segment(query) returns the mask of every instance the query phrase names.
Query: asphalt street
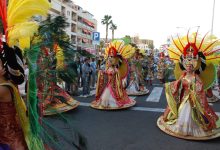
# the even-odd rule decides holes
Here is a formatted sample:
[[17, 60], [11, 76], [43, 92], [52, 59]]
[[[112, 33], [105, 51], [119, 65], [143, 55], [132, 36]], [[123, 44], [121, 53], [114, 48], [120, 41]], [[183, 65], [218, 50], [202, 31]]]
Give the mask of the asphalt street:
[[[154, 82], [153, 86], [149, 86], [147, 87], [150, 91], [149, 95], [133, 97], [138, 103], [132, 108], [121, 110], [108, 111], [100, 110], [96, 110], [90, 107], [89, 106], [90, 102], [95, 99], [94, 95], [90, 97], [86, 98], [82, 97], [73, 97], [77, 100], [81, 102], [81, 105], [75, 109], [64, 113], [64, 115], [71, 123], [72, 128], [78, 130], [85, 138], [87, 142], [87, 150], [187, 150], [220, 150], [220, 138], [208, 141], [192, 141], [180, 139], [170, 136], [164, 133], [157, 127], [156, 122], [159, 117], [162, 113], [166, 106], [166, 100], [163, 85]], [[60, 122], [56, 117], [57, 116], [47, 117], [53, 125], [59, 128], [64, 134], [71, 132], [66, 129], [65, 124]], [[161, 95], [160, 92], [154, 91], [153, 97], [156, 97], [155, 101], [148, 101], [150, 96], [152, 96], [152, 91], [157, 87], [157, 89], [162, 89]], [[212, 105], [212, 106], [216, 112], [220, 112], [220, 101]], [[70, 150], [72, 149], [67, 147], [66, 149]]]

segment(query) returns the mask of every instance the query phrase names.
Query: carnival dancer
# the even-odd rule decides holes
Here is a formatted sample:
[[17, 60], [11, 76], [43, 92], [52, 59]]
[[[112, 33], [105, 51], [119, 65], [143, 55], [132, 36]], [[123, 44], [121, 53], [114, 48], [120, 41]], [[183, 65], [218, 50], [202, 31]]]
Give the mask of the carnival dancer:
[[[38, 68], [37, 74], [38, 100], [42, 103], [43, 111], [43, 115], [52, 115], [64, 112], [71, 110], [76, 108], [80, 103], [70, 96], [62, 87], [58, 86], [58, 82], [62, 83], [64, 81], [70, 85], [77, 80], [77, 72], [76, 68], [72, 68], [70, 64], [72, 63], [70, 57], [75, 55], [71, 53], [72, 49], [68, 46], [70, 45], [66, 39], [67, 38], [62, 38], [61, 32], [58, 33], [58, 31], [64, 30], [61, 24], [65, 24], [65, 20], [62, 16], [58, 16], [52, 19], [48, 18], [43, 22], [39, 29], [39, 34], [46, 30], [43, 35], [37, 35], [41, 37], [42, 41], [39, 42], [38, 45], [40, 47], [40, 51], [38, 55], [38, 64], [37, 62]], [[49, 28], [54, 25], [59, 22], [59, 25], [56, 25], [56, 30], [52, 31]], [[56, 37], [52, 35], [58, 36]]]
[[160, 81], [161, 83], [165, 83], [165, 74], [166, 66], [164, 58], [164, 53], [162, 53], [164, 52], [160, 53], [160, 58], [157, 65], [157, 77]]
[[[31, 123], [34, 125], [35, 132], [39, 130], [41, 136], [40, 137], [44, 143], [54, 150], [67, 149], [86, 149], [85, 147], [86, 145], [79, 132], [76, 133], [74, 128], [72, 128], [68, 120], [60, 113], [71, 110], [78, 106], [79, 102], [73, 99], [64, 89], [63, 82], [73, 83], [73, 81], [77, 81], [76, 75], [77, 73], [76, 69], [70, 67], [74, 53], [70, 44], [69, 43], [64, 31], [65, 18], [61, 16], [56, 16], [58, 17], [52, 18], [48, 17], [45, 21], [41, 22], [38, 31], [32, 39], [30, 45], [31, 45], [29, 49], [26, 49], [26, 60], [28, 60], [29, 71], [28, 96], [27, 96], [29, 107], [31, 113], [35, 112], [32, 118], [35, 124]], [[68, 128], [70, 132], [64, 134], [54, 125], [43, 116], [48, 115], [52, 115], [56, 113], [56, 118], [67, 128]], [[76, 138], [66, 138], [71, 135], [76, 135]], [[36, 105], [38, 107], [36, 110]], [[35, 116], [39, 116], [38, 118]]]
[[[27, 144], [25, 140], [25, 136], [22, 129], [26, 128], [20, 124], [22, 123], [19, 121], [20, 117], [24, 119], [28, 119], [26, 117], [21, 115], [17, 116], [16, 110], [25, 113], [26, 109], [25, 105], [19, 94], [16, 84], [21, 84], [24, 80], [24, 71], [22, 67], [22, 63], [20, 64], [16, 63], [16, 57], [20, 56], [14, 53], [15, 50], [11, 48], [5, 43], [4, 42], [2, 46], [1, 44], [0, 69], [0, 103], [0, 133], [1, 131], [0, 138], [0, 150], [2, 145], [8, 145], [8, 149], [16, 150], [17, 149], [22, 150], [26, 150], [27, 148]], [[18, 59], [22, 62], [22, 57]], [[11, 78], [12, 74], [15, 77]]]
[[168, 49], [170, 59], [174, 60], [176, 64], [174, 72], [177, 79], [176, 81], [165, 84], [166, 96], [168, 105], [163, 115], [158, 119], [157, 124], [161, 130], [165, 132], [170, 135], [180, 138], [194, 140], [205, 140], [215, 138], [220, 136], [219, 130], [219, 119], [212, 108], [208, 104], [204, 89], [208, 89], [207, 88], [214, 83], [214, 78], [215, 68], [213, 64], [220, 57], [215, 53], [220, 50], [215, 47], [220, 44], [218, 41], [210, 42], [210, 36], [206, 36], [201, 39], [198, 36], [198, 30], [196, 33], [189, 35], [189, 31], [187, 36], [181, 37], [178, 36], [178, 38], [173, 40], [171, 45]]
[[136, 51], [134, 55], [131, 60], [130, 67], [129, 77], [129, 81], [128, 85], [126, 89], [128, 95], [144, 95], [149, 93], [149, 90], [145, 88], [144, 82], [143, 69], [142, 63], [143, 59], [146, 54], [146, 52], [144, 50], [136, 49]]
[[98, 74], [97, 86], [96, 91], [96, 99], [91, 103], [91, 107], [95, 108], [96, 109], [104, 109], [108, 110], [115, 109], [120, 109], [127, 108], [133, 106], [136, 102], [128, 97], [128, 96], [125, 89], [123, 88], [122, 83], [122, 79], [126, 77], [128, 72], [128, 65], [126, 59], [131, 57], [134, 54], [135, 50], [131, 45], [125, 45], [123, 41], [121, 40], [116, 40], [109, 44], [105, 50], [105, 59], [107, 59], [106, 68], [105, 70], [100, 70]]
[[151, 51], [149, 56], [148, 54], [147, 63], [148, 61], [147, 72], [147, 78], [146, 76], [147, 86], [149, 82], [150, 85], [152, 85], [152, 82], [154, 78], [154, 56], [152, 51]]
[[90, 85], [91, 77], [93, 72], [91, 71], [93, 71], [91, 66], [89, 62], [90, 61], [89, 58], [85, 58], [84, 63], [82, 66], [82, 72], [83, 88], [83, 97], [87, 97], [90, 96]]
[[[36, 115], [34, 116], [36, 120], [34, 122], [33, 115], [33, 110], [28, 112], [25, 104], [20, 95], [18, 90], [17, 85], [23, 83], [24, 79], [23, 59], [21, 49], [25, 48], [29, 44], [28, 40], [34, 33], [38, 27], [37, 23], [30, 20], [35, 15], [42, 15], [46, 16], [50, 6], [49, 2], [46, 0], [38, 0], [40, 1], [30, 0], [17, 1], [7, 0], [0, 0], [0, 17], [3, 28], [0, 32], [6, 37], [1, 36], [0, 43], [0, 94], [0, 149], [15, 150], [44, 150], [44, 145], [40, 136], [37, 128], [34, 128], [34, 123], [38, 119]], [[31, 108], [37, 107], [36, 105]], [[31, 107], [29, 104], [29, 109]]]
[[[5, 36], [4, 40], [0, 39], [0, 112], [0, 149], [9, 150], [48, 150], [62, 149], [64, 146], [60, 144], [58, 139], [65, 138], [62, 134], [56, 134], [60, 130], [56, 130], [55, 126], [51, 127], [52, 125], [45, 119], [39, 117], [39, 111], [38, 107], [39, 101], [37, 100], [36, 77], [36, 72], [37, 68], [36, 61], [31, 61], [38, 57], [38, 52], [36, 53], [36, 49], [40, 50], [39, 46], [31, 45], [29, 43], [39, 41], [39, 36], [36, 41], [33, 40], [34, 35], [37, 34], [39, 24], [33, 20], [33, 16], [40, 15], [46, 16], [50, 8], [50, 4], [48, 0], [0, 0], [0, 16], [3, 27], [3, 33]], [[29, 75], [27, 93], [27, 108], [18, 91], [17, 85], [21, 84], [24, 80], [23, 57], [24, 52], [27, 58], [29, 67]], [[79, 145], [82, 145], [83, 141], [77, 142], [68, 139], [64, 143], [71, 143], [71, 146], [75, 148], [81, 149]], [[23, 50], [23, 54], [20, 50]], [[76, 137], [79, 139], [80, 136]]]
[[38, 98], [41, 103], [42, 103], [43, 109], [43, 115], [52, 115], [68, 111], [75, 108], [79, 105], [79, 102], [75, 100], [63, 89], [59, 86], [57, 84], [58, 80], [57, 79], [56, 64], [53, 63], [55, 59], [54, 56], [54, 49], [44, 48], [43, 48], [42, 52], [39, 56], [38, 61], [38, 74], [37, 78]]

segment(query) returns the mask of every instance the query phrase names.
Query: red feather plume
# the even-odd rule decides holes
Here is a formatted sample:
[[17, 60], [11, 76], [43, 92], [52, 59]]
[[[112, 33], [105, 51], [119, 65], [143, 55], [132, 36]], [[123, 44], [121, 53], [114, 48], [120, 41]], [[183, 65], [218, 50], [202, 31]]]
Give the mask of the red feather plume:
[[0, 0], [0, 14], [1, 20], [3, 24], [4, 32], [5, 32], [4, 35], [5, 33], [7, 37], [7, 32], [6, 34], [7, 28], [7, 0]]

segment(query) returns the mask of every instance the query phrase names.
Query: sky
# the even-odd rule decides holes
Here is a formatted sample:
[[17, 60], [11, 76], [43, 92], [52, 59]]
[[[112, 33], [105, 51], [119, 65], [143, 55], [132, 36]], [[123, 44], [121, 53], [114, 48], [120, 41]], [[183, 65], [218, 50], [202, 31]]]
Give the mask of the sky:
[[[178, 33], [182, 34], [187, 33], [187, 30], [196, 26], [201, 26], [199, 31], [202, 35], [211, 30], [212, 24], [213, 4], [214, 0], [73, 0], [74, 3], [81, 6], [83, 9], [88, 11], [93, 14], [98, 24], [97, 31], [100, 32], [101, 37], [104, 38], [105, 36], [105, 25], [101, 25], [101, 21], [104, 15], [111, 15], [113, 22], [117, 25], [117, 29], [115, 32], [115, 38], [120, 38], [126, 35], [134, 36], [138, 35], [142, 39], [150, 39], [154, 40], [154, 44], [157, 49], [161, 44], [165, 44], [167, 39], [170, 35], [174, 35]], [[213, 29], [213, 34], [220, 38], [220, 0], [215, 0], [214, 22]], [[109, 38], [111, 38], [111, 31], [109, 31]]]

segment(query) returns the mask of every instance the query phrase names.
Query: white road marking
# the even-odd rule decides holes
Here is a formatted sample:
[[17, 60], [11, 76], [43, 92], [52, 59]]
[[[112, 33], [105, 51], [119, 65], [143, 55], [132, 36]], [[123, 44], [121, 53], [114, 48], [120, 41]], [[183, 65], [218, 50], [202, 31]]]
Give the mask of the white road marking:
[[90, 105], [90, 103], [80, 102], [80, 106], [84, 106], [89, 107]]
[[220, 116], [220, 112], [216, 112], [216, 115]]
[[[131, 107], [130, 110], [139, 111], [154, 112], [160, 113], [165, 111], [165, 109], [163, 108], [156, 108], [142, 107]], [[90, 103], [80, 102], [80, 106], [90, 107]], [[220, 116], [220, 112], [216, 112], [217, 115]]]
[[133, 107], [129, 109], [133, 110], [142, 111], [155, 112], [163, 112], [166, 110], [162, 108], [156, 108], [142, 107]]
[[146, 100], [148, 102], [159, 102], [161, 94], [162, 94], [163, 87], [154, 87], [150, 94]]
[[136, 96], [129, 96], [129, 98], [135, 100]]

